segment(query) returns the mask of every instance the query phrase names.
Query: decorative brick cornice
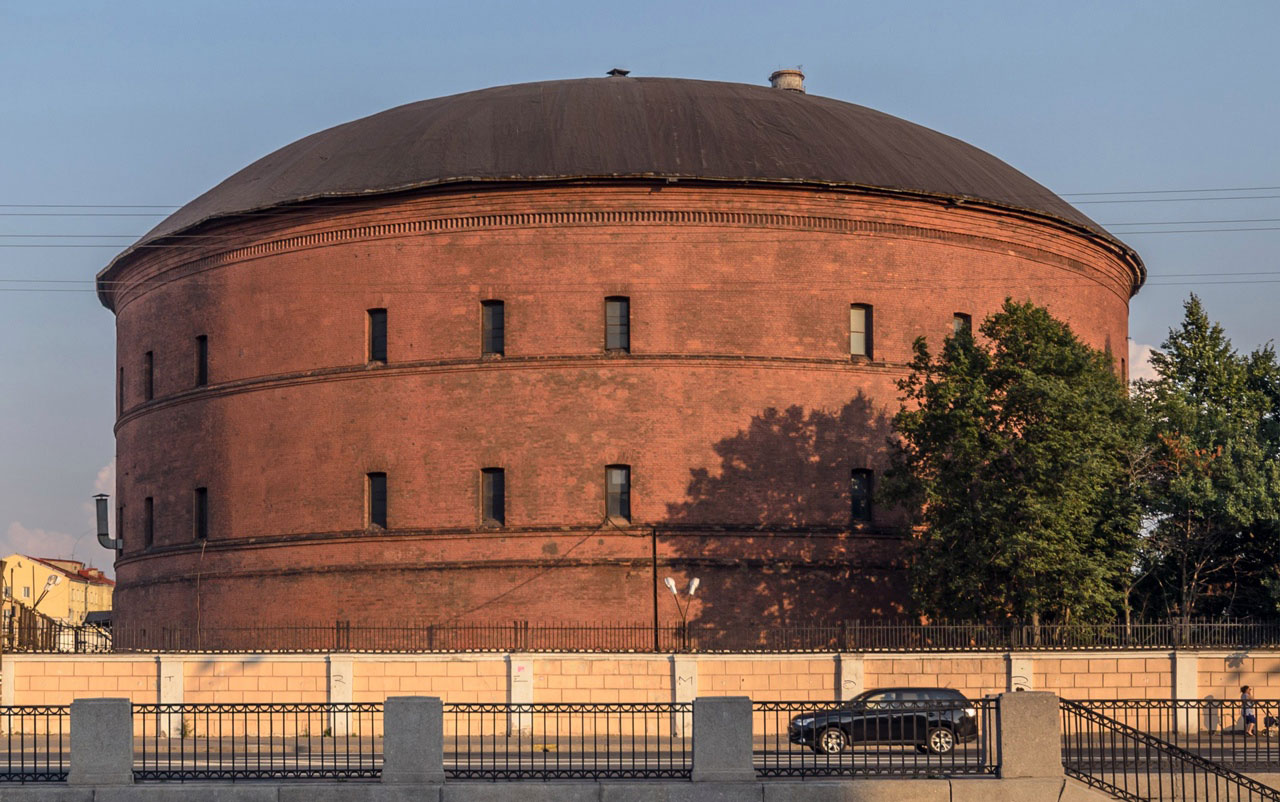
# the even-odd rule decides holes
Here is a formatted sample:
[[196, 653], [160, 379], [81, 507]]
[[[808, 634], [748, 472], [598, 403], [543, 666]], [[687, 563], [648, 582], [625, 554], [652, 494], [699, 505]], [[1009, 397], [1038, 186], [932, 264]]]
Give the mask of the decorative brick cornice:
[[[554, 210], [529, 212], [458, 214], [388, 222], [336, 225], [329, 229], [285, 236], [206, 254], [190, 260], [157, 260], [133, 281], [122, 282], [121, 300], [114, 305], [117, 313], [147, 290], [190, 275], [266, 256], [337, 244], [463, 232], [516, 230], [534, 228], [557, 229], [606, 226], [733, 227], [748, 229], [780, 229], [836, 234], [918, 239], [952, 244], [1011, 255], [1064, 269], [1106, 287], [1126, 301], [1136, 288], [1131, 277], [1109, 276], [1095, 266], [1053, 251], [1002, 238], [935, 227], [843, 216], [755, 211], [731, 211], [684, 209], [596, 209], [588, 210]], [[160, 252], [167, 251], [161, 243], [149, 246]], [[186, 246], [178, 245], [169, 253], [180, 253]]]

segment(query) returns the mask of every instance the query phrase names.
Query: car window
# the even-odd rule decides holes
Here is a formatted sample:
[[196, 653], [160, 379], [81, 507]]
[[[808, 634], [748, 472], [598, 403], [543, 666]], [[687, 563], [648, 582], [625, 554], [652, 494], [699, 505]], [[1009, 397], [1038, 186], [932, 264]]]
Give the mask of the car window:
[[898, 693], [898, 701], [910, 702], [925, 701], [930, 698], [928, 692], [914, 691], [903, 691]]
[[885, 691], [871, 694], [864, 698], [864, 704], [869, 708], [875, 708], [884, 707], [886, 703], [898, 700], [898, 693], [893, 691]]

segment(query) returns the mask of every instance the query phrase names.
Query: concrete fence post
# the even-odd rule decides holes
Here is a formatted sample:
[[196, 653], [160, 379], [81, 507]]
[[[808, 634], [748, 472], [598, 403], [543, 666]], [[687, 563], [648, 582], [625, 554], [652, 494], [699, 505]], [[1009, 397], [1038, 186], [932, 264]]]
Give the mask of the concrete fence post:
[[[332, 704], [351, 704], [352, 700], [354, 660], [328, 655], [326, 659], [328, 688], [327, 693], [327, 701]], [[329, 713], [327, 722], [330, 733], [335, 737], [346, 736], [350, 729], [350, 713], [333, 709]]]
[[[1171, 655], [1171, 664], [1173, 700], [1196, 700], [1200, 698], [1199, 687], [1199, 655], [1195, 652], [1174, 651]], [[1201, 710], [1194, 706], [1182, 709], [1175, 709], [1173, 725], [1177, 731], [1183, 734], [1194, 734], [1201, 730]], [[1215, 723], [1220, 726], [1222, 722], [1213, 722], [1214, 714], [1210, 709], [1211, 718], [1204, 723], [1212, 730]]]
[[[672, 655], [671, 660], [673, 701], [677, 703], [693, 702], [696, 698], [698, 682], [697, 662], [690, 656]], [[676, 712], [672, 719], [672, 736], [677, 739], [690, 737], [691, 721], [689, 716]]]
[[115, 698], [74, 700], [70, 708], [70, 761], [68, 781], [70, 785], [125, 785], [133, 783], [133, 743], [132, 706], [129, 699]]
[[700, 697], [693, 700], [693, 755], [692, 780], [696, 782], [753, 782], [755, 778], [753, 762], [752, 707], [751, 700], [746, 697]]
[[[506, 657], [508, 676], [508, 702], [513, 705], [531, 705], [534, 701], [534, 685], [533, 660], [513, 654]], [[508, 736], [533, 735], [533, 714], [529, 712], [509, 712], [508, 717]]]
[[1053, 692], [1003, 692], [998, 698], [997, 733], [1001, 778], [1061, 778], [1063, 774], [1060, 702]]
[[386, 783], [409, 784], [436, 784], [444, 782], [443, 755], [443, 707], [441, 699], [433, 697], [400, 696], [387, 698], [384, 705], [383, 728], [383, 747], [384, 761], [381, 782]]
[[838, 680], [839, 698], [843, 701], [850, 701], [864, 690], [864, 658], [861, 654], [843, 653], [838, 655]]

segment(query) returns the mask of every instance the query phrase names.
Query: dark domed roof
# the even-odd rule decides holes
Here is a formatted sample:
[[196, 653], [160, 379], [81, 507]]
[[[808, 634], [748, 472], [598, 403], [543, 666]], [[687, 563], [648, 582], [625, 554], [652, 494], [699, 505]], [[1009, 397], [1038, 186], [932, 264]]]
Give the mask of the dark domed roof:
[[498, 87], [404, 105], [305, 137], [249, 165], [168, 217], [133, 247], [222, 216], [321, 198], [344, 198], [466, 182], [543, 181], [578, 179], [663, 178], [840, 186], [973, 200], [1045, 215], [1110, 238], [1102, 228], [1044, 187], [988, 153], [956, 139], [875, 110], [827, 98], [762, 86], [681, 79], [645, 78], [602, 78], [540, 82]]

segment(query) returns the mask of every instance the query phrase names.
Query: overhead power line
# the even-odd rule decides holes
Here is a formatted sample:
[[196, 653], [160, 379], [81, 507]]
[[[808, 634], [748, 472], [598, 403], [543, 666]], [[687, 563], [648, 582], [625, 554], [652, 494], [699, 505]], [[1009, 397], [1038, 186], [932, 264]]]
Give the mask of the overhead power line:
[[[1048, 191], [1031, 195], [1012, 196], [1007, 199], [1062, 198], [1076, 198], [1163, 195], [1201, 195], [1205, 193], [1244, 192], [1280, 192], [1280, 185], [1263, 186], [1170, 189], [1118, 190], [1055, 193]], [[153, 209], [162, 211], [147, 214], [137, 213], [126, 216], [162, 216], [166, 210], [180, 209], [183, 204], [122, 204], [110, 203], [96, 204], [74, 203], [0, 203], [0, 209]], [[1127, 203], [1211, 200], [1266, 199], [1280, 197], [1273, 195], [1222, 196], [1168, 199], [1164, 198], [1133, 198], [1113, 200], [1081, 200], [1076, 203]], [[336, 197], [309, 202], [309, 205], [339, 204], [346, 205], [357, 199]], [[0, 212], [2, 216], [35, 216], [58, 215], [60, 213], [24, 212]], [[105, 213], [72, 213], [64, 216], [105, 216]], [[273, 213], [269, 209], [246, 214]]]
[[1275, 191], [1280, 190], [1280, 186], [1262, 186], [1260, 187], [1239, 187], [1215, 188], [1146, 190], [1132, 191], [1112, 191], [1068, 193], [1057, 193], [1062, 197], [1094, 196], [1105, 195], [1169, 194], [1203, 193], [1208, 192], [1235, 192], [1258, 191]]
[[[1183, 234], [1204, 234], [1273, 231], [1280, 230], [1280, 226], [1257, 226], [1251, 227], [1127, 230], [1113, 232], [1118, 236]], [[100, 249], [121, 250], [127, 246], [125, 242], [97, 243], [61, 243], [57, 242], [29, 243], [0, 242], [0, 248], [21, 249]], [[157, 249], [164, 250], [199, 249], [213, 243], [207, 240], [199, 243], [177, 244], [159, 241], [137, 245], [135, 249]], [[527, 243], [485, 242], [451, 243], [450, 247], [527, 247]], [[615, 237], [605, 240], [594, 240], [583, 238], [575, 238], [568, 242], [575, 245], [586, 244], [646, 244], [638, 241], [624, 242]], [[647, 244], [676, 246], [705, 243], [723, 244], [722, 240], [699, 240], [683, 238], [677, 241]], [[99, 235], [0, 235], [4, 237], [43, 238], [97, 238]], [[752, 238], [743, 242], [764, 243], [797, 244], [794, 239], [766, 238]], [[101, 235], [101, 238], [137, 239], [131, 235]], [[1145, 225], [1174, 225], [1174, 223], [1160, 223], [1153, 222]], [[465, 233], [459, 231], [441, 233]]]
[[[1267, 194], [1263, 195], [1242, 195], [1195, 197], [1116, 198], [1074, 201], [1073, 205], [1161, 203], [1180, 202], [1206, 202], [1277, 199], [1280, 195]], [[28, 211], [0, 211], [0, 217], [119, 217], [156, 218], [168, 216], [169, 212], [63, 211], [32, 212]], [[245, 217], [278, 216], [284, 214], [296, 214], [299, 210], [295, 205], [261, 210], [231, 213], [227, 216]], [[46, 208], [80, 208], [91, 209], [114, 208], [157, 208], [172, 209], [176, 207], [41, 207]], [[314, 209], [340, 205], [335, 203], [325, 204], [310, 202], [303, 209]], [[340, 204], [350, 209], [359, 208], [354, 199]], [[0, 205], [0, 208], [24, 208], [16, 205]], [[1039, 196], [1049, 198], [1053, 195]]]
[[[1009, 288], [1010, 282], [1004, 279], [979, 279], [941, 283], [928, 277], [891, 279], [859, 277], [850, 280], [800, 284], [775, 280], [632, 281], [628, 284], [647, 293], [730, 292], [801, 292], [847, 290], [853, 280], [860, 286], [904, 290], [976, 290]], [[470, 294], [472, 289], [465, 284], [433, 282], [339, 282], [292, 281], [254, 290], [263, 293], [373, 293], [387, 295]], [[1183, 273], [1151, 276], [1145, 286], [1178, 286], [1280, 284], [1280, 270], [1216, 273]], [[0, 279], [0, 292], [67, 292], [92, 293], [97, 291], [98, 282], [88, 279]], [[597, 294], [604, 291], [604, 286], [581, 282], [521, 282], [518, 289], [557, 294]], [[1100, 285], [1097, 279], [1080, 276], [1019, 282], [1017, 288], [1064, 288]], [[187, 285], [214, 286], [220, 281], [188, 277], [180, 280]], [[138, 286], [145, 288], [163, 285], [171, 280], [159, 279]], [[1276, 276], [1276, 278], [1244, 278], [1250, 276]], [[101, 282], [105, 286], [129, 282]], [[24, 284], [35, 286], [2, 286]]]
[[[1226, 192], [1280, 191], [1280, 186], [1254, 186], [1250, 187], [1228, 187], [1172, 189], [1130, 190], [1120, 191], [1114, 190], [1102, 191], [1051, 193], [1061, 197], [1099, 196], [1112, 195], [1181, 194], [1193, 193]], [[46, 204], [24, 203], [0, 203], [0, 208], [142, 208], [171, 209], [180, 208], [182, 204], [117, 204], [113, 203], [95, 204]]]

